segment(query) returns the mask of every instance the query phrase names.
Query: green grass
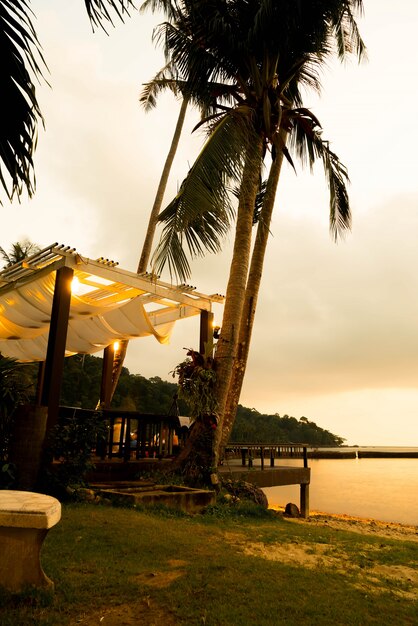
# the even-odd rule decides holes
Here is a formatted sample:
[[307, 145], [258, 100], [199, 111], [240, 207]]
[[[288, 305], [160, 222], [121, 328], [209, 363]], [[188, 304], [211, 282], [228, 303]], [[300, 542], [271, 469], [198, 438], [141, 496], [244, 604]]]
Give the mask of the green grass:
[[[417, 543], [337, 530], [330, 527], [287, 521], [277, 515], [249, 506], [213, 507], [207, 515], [192, 517], [171, 513], [166, 510], [150, 511], [82, 504], [64, 505], [61, 522], [49, 532], [42, 553], [43, 567], [56, 586], [54, 598], [31, 593], [13, 598], [5, 594], [0, 595], [0, 626], [58, 626], [71, 624], [112, 626], [140, 624], [229, 626], [252, 625], [369, 625], [416, 624], [418, 616], [416, 579], [407, 574], [418, 574]], [[309, 567], [299, 559], [302, 553], [310, 560]]]

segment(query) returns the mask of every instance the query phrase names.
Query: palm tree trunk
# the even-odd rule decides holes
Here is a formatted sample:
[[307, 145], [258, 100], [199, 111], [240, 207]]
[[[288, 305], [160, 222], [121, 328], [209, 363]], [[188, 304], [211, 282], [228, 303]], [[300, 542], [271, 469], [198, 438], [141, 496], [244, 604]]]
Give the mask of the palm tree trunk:
[[248, 158], [244, 168], [237, 219], [233, 252], [226, 294], [221, 335], [218, 341], [215, 358], [215, 366], [217, 374], [216, 392], [218, 405], [218, 427], [216, 431], [214, 455], [217, 462], [219, 454], [223, 428], [225, 406], [235, 361], [248, 274], [251, 253], [252, 231], [255, 201], [259, 186], [262, 158], [262, 140], [260, 136], [257, 152], [260, 156], [259, 166], [255, 167], [253, 158]]
[[[225, 407], [220, 445], [221, 449], [225, 446], [229, 439], [234, 422], [246, 369], [258, 297], [261, 282], [262, 272], [277, 188], [284, 154], [280, 152], [271, 166], [263, 206], [253, 250], [243, 306], [237, 349], [237, 354], [233, 364]], [[282, 137], [285, 142], [286, 135], [283, 131]]]
[[[138, 274], [145, 272], [149, 262], [158, 219], [167, 185], [168, 179], [178, 146], [184, 124], [189, 98], [184, 96], [171, 144], [162, 173], [149, 219], [148, 226], [142, 249], [140, 258], [137, 269]], [[122, 369], [128, 346], [129, 340], [120, 341], [119, 357], [112, 375], [112, 386], [110, 399], [112, 399], [118, 383]]]
[[137, 270], [138, 274], [146, 271], [149, 261], [158, 218], [162, 204], [169, 176], [181, 135], [184, 123], [189, 100], [188, 97], [184, 97], [182, 103], [177, 122], [172, 141], [165, 163], [149, 219], [148, 226]]

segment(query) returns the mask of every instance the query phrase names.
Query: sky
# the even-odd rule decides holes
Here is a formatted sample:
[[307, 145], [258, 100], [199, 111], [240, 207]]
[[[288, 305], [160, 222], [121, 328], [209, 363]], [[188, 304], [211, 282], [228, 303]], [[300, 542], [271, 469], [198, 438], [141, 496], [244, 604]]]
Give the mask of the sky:
[[[329, 235], [327, 189], [321, 168], [310, 174], [297, 165], [297, 175], [285, 165], [280, 179], [248, 366], [240, 402], [261, 412], [304, 416], [345, 439], [347, 444], [418, 446], [418, 187], [417, 164], [418, 126], [415, 122], [418, 92], [415, 75], [417, 62], [418, 2], [402, 0], [395, 6], [387, 0], [364, 0], [365, 14], [358, 22], [369, 52], [367, 63], [332, 64], [324, 71], [322, 96], [307, 94], [306, 104], [322, 122], [323, 134], [349, 170], [353, 228], [337, 245]], [[92, 33], [82, 2], [32, 0], [36, 27], [48, 66], [50, 87], [41, 84], [38, 89], [46, 129], [40, 128], [35, 158], [37, 185], [36, 197], [1, 205], [0, 245], [5, 248], [26, 237], [44, 247], [56, 241], [76, 248], [83, 256], [112, 258], [124, 268], [135, 272], [154, 196], [181, 104], [170, 95], [162, 95], [157, 109], [147, 114], [138, 103], [142, 87], [164, 64], [163, 54], [152, 41], [152, 29], [163, 20], [160, 15], [136, 15], [107, 32]], [[132, 373], [172, 380], [170, 372], [185, 356], [184, 348], [198, 347], [198, 318], [178, 323], [169, 346], [160, 346], [152, 337], [131, 342], [125, 364]], [[225, 241], [222, 254], [193, 262], [191, 283], [204, 293], [225, 293], [233, 232]], [[197, 120], [197, 111], [190, 110], [166, 194], [168, 204], [204, 142], [204, 135], [191, 132]], [[217, 306], [214, 316], [221, 324], [222, 308]]]

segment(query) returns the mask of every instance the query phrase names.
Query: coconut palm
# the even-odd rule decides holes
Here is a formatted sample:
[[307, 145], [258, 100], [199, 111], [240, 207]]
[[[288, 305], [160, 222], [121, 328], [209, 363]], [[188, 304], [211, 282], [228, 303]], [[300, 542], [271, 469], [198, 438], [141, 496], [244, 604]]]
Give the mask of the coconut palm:
[[5, 263], [4, 268], [9, 267], [15, 264], [40, 251], [40, 249], [38, 245], [29, 241], [30, 240], [26, 239], [24, 241], [18, 242], [13, 243], [9, 252], [6, 252], [0, 245], [0, 255]]
[[[152, 247], [158, 222], [158, 217], [161, 209], [170, 172], [179, 143], [188, 105], [188, 98], [184, 96], [181, 106], [171, 144], [166, 159], [161, 176], [152, 208], [150, 214], [147, 228], [137, 269], [137, 274], [146, 273], [152, 252]], [[110, 397], [112, 399], [118, 384], [129, 344], [129, 340], [122, 340], [118, 350], [118, 358], [115, 360], [112, 373], [112, 383]], [[145, 95], [140, 99], [146, 105], [149, 96]]]
[[[30, 0], [0, 0], [0, 83], [2, 90], [2, 115], [0, 121], [0, 182], [10, 201], [15, 195], [19, 197], [25, 188], [30, 196], [34, 193], [35, 185], [33, 155], [36, 146], [38, 122], [44, 123], [36, 93], [36, 83], [42, 82], [47, 69], [33, 22], [33, 12], [30, 6]], [[93, 27], [103, 26], [107, 23], [112, 24], [112, 11], [121, 19], [128, 14], [128, 9], [132, 6], [132, 0], [84, 0], [87, 11]]]
[[[190, 269], [181, 244], [186, 242], [192, 255], [219, 246], [219, 237], [227, 227], [228, 212], [225, 208], [225, 190], [229, 180], [240, 184], [233, 256], [227, 290], [222, 332], [217, 348], [218, 396], [220, 411], [222, 417], [234, 364], [248, 276], [254, 208], [264, 157], [270, 149], [274, 162], [279, 154], [292, 161], [284, 141], [283, 131], [293, 137], [299, 155], [311, 162], [320, 157], [325, 166], [331, 193], [331, 226], [335, 235], [350, 224], [348, 197], [345, 189], [346, 171], [321, 137], [319, 124], [312, 114], [301, 106], [300, 86], [304, 84], [319, 90], [318, 69], [330, 55], [337, 52], [341, 59], [348, 53], [355, 52], [360, 58], [365, 51], [352, 12], [362, 7], [359, 1], [320, 2], [307, 6], [292, 2], [237, 2], [181, 3], [188, 6], [181, 18], [188, 24], [185, 30], [177, 15], [177, 24], [167, 23], [162, 26], [162, 37], [174, 63], [181, 68], [191, 89], [201, 93], [217, 84], [218, 114], [211, 118], [211, 136], [175, 199], [161, 216], [166, 225], [156, 256], [158, 272], [166, 262], [179, 277], [186, 276]], [[227, 96], [235, 100], [234, 106], [226, 107], [220, 98]], [[225, 87], [219, 88], [219, 77]]]

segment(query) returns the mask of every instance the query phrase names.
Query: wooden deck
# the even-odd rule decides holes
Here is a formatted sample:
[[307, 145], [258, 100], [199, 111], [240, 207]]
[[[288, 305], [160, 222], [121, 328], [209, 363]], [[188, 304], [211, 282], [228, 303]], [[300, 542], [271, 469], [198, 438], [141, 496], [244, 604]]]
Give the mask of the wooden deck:
[[[223, 463], [219, 468], [220, 474], [229, 475], [236, 480], [244, 480], [260, 487], [282, 486], [300, 484], [300, 513], [305, 518], [309, 516], [309, 490], [311, 470], [308, 466], [307, 445], [302, 444], [269, 445], [261, 444], [229, 444], [225, 451], [225, 457]], [[301, 459], [301, 466], [280, 465], [280, 459]]]

